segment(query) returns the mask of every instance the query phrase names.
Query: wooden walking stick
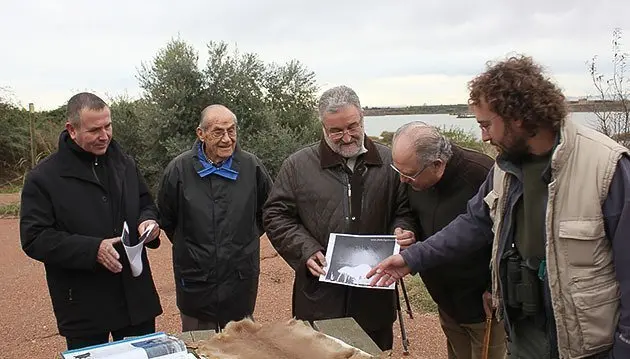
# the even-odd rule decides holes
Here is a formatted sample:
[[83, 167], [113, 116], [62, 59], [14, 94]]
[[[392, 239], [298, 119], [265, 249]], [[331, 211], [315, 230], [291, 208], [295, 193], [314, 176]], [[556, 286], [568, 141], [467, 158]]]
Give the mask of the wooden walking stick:
[[486, 319], [485, 324], [484, 337], [482, 351], [482, 359], [488, 359], [489, 351], [490, 341], [492, 326], [492, 316], [487, 316]]

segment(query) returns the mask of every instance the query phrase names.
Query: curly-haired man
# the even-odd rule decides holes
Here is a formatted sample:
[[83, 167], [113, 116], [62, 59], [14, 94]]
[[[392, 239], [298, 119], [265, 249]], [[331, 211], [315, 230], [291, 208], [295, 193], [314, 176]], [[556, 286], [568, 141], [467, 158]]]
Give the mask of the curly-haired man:
[[369, 273], [373, 284], [386, 284], [411, 272], [415, 273], [464, 256], [489, 243], [493, 245], [492, 265], [493, 301], [499, 318], [504, 318], [509, 336], [510, 358], [630, 358], [630, 163], [627, 149], [600, 133], [574, 123], [568, 118], [564, 95], [544, 74], [541, 67], [528, 57], [512, 57], [493, 65], [470, 82], [470, 103], [482, 131], [482, 138], [497, 147], [499, 154], [495, 165], [477, 194], [468, 204], [468, 210], [443, 230], [425, 241], [414, 244], [399, 255], [388, 258]]

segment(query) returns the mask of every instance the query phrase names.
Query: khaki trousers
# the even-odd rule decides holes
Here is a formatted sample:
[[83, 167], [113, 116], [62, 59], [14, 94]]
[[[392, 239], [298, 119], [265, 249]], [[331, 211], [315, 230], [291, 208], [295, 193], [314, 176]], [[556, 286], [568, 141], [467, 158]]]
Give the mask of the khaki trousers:
[[[439, 310], [440, 323], [447, 339], [448, 359], [481, 359], [484, 335], [485, 331], [485, 322], [469, 324], [460, 324], [456, 322], [445, 313]], [[506, 345], [506, 336], [503, 323], [494, 321], [493, 320], [491, 332], [488, 359], [503, 359], [507, 358]]]

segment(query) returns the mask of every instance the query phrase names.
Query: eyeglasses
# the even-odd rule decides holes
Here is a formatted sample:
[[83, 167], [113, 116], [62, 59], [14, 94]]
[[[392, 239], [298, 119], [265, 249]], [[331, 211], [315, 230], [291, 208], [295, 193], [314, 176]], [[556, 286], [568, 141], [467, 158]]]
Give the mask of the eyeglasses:
[[358, 134], [362, 131], [362, 127], [360, 123], [356, 122], [355, 122], [345, 129], [331, 129], [327, 130], [330, 138], [333, 140], [340, 140], [347, 133], [351, 136], [357, 135]]
[[480, 128], [482, 132], [487, 131], [488, 131], [489, 128], [493, 120], [499, 116], [498, 114], [494, 114], [487, 119], [481, 119], [477, 118], [477, 121]]
[[424, 166], [423, 167], [421, 170], [414, 175], [412, 176], [407, 175], [403, 173], [392, 164], [390, 164], [390, 167], [402, 177], [406, 179], [411, 181], [415, 181], [416, 178], [422, 174], [422, 172], [429, 166], [428, 164]]
[[208, 131], [211, 138], [217, 140], [221, 139], [227, 134], [229, 138], [233, 139], [236, 135], [236, 128], [232, 127], [231, 128], [225, 129], [216, 129], [209, 131]]

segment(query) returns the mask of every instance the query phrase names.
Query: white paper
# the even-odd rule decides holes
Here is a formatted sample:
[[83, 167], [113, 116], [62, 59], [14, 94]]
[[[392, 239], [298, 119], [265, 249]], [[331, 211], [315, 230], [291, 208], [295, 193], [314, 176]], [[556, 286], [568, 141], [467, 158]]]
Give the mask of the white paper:
[[395, 289], [395, 283], [386, 287], [375, 286], [373, 287], [369, 285], [371, 280], [365, 277], [368, 272], [379, 263], [390, 256], [399, 253], [400, 247], [396, 241], [396, 237], [392, 235], [357, 235], [334, 233], [330, 233], [326, 254], [326, 264], [325, 269], [326, 275], [320, 275], [319, 281], [364, 288], [383, 289], [391, 290]]
[[129, 231], [128, 226], [125, 220], [123, 227], [123, 232], [121, 238], [126, 253], [128, 258], [133, 276], [135, 277], [139, 276], [142, 272], [143, 268], [142, 259], [142, 253], [144, 249], [144, 244], [149, 235], [155, 227], [154, 223], [148, 226], [139, 238], [139, 242], [134, 246], [130, 246]]
[[189, 359], [188, 353], [184, 343], [179, 339], [169, 336], [164, 333], [156, 333], [134, 338], [119, 341], [82, 349], [67, 351], [61, 354], [64, 359], [150, 359], [156, 358], [163, 359]]

